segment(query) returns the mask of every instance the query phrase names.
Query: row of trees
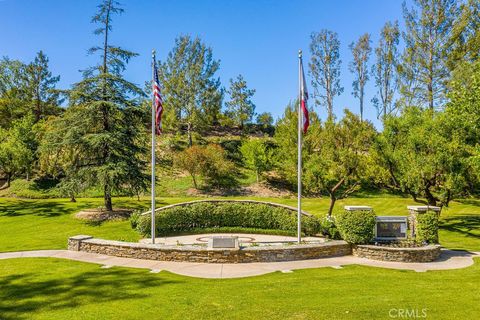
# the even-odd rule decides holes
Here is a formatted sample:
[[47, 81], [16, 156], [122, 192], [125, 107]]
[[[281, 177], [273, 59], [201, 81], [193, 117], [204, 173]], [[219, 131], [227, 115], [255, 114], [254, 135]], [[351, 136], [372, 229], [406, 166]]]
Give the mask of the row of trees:
[[[339, 39], [336, 33], [326, 30], [311, 34], [310, 72], [316, 105], [326, 107], [329, 117], [323, 122], [312, 109], [311, 128], [305, 137], [304, 150], [305, 190], [311, 194], [328, 194], [331, 200], [331, 211], [337, 199], [347, 196], [369, 182], [369, 187], [386, 188], [410, 194], [416, 200], [447, 205], [453, 197], [472, 193], [478, 185], [478, 129], [479, 77], [478, 54], [480, 46], [478, 32], [480, 4], [473, 0], [459, 4], [452, 0], [416, 0], [414, 8], [403, 7], [406, 29], [402, 34], [397, 23], [387, 23], [382, 30], [378, 45], [372, 50], [368, 33], [350, 45], [353, 59], [348, 68], [354, 73], [353, 94], [359, 99], [360, 117], [346, 110], [343, 119], [335, 119], [334, 98], [343, 91], [340, 81]], [[26, 65], [17, 61], [4, 58], [0, 63], [0, 171], [8, 187], [11, 179], [20, 176], [49, 175], [61, 180], [59, 187], [72, 198], [84, 189], [94, 186], [102, 187], [106, 209], [112, 210], [112, 196], [115, 192], [138, 194], [147, 189], [147, 145], [150, 84], [143, 90], [123, 77], [127, 64], [137, 54], [111, 44], [112, 18], [124, 11], [114, 0], [103, 0], [92, 20], [98, 27], [94, 33], [101, 38], [98, 44], [90, 49], [89, 53], [98, 57], [98, 63], [83, 72], [83, 79], [68, 90], [55, 89], [60, 77], [50, 74], [47, 56], [40, 52], [34, 61]], [[186, 132], [189, 148], [171, 157], [178, 168], [190, 172], [195, 185], [197, 175], [217, 187], [227, 184], [235, 169], [223, 149], [217, 146], [194, 146], [194, 134], [207, 132], [211, 127], [218, 125], [245, 127], [253, 118], [256, 109], [252, 99], [255, 91], [249, 88], [242, 76], [232, 79], [228, 90], [223, 88], [217, 75], [220, 64], [213, 56], [212, 50], [198, 38], [180, 36], [165, 61], [158, 61], [166, 113], [164, 121], [166, 133]], [[246, 141], [238, 150], [244, 165], [255, 171], [259, 181], [263, 171], [274, 170], [293, 185], [296, 178], [296, 104], [290, 104], [276, 126], [272, 146], [261, 140]], [[377, 132], [370, 122], [363, 120], [365, 85], [372, 76], [377, 90], [373, 102], [382, 117], [384, 127], [382, 132]], [[270, 114], [260, 114], [257, 121], [269, 127], [273, 120]], [[369, 57], [373, 51], [377, 60], [369, 66]], [[400, 36], [404, 40], [405, 51], [399, 51]], [[62, 99], [67, 99], [68, 108], [61, 108]], [[230, 99], [223, 104], [226, 92]]]
[[[11, 179], [21, 176], [28, 178], [34, 172], [38, 175], [47, 175], [61, 180], [59, 187], [74, 200], [75, 195], [87, 188], [101, 185], [107, 210], [112, 210], [112, 193], [137, 194], [146, 189], [147, 130], [150, 84], [145, 91], [123, 77], [127, 63], [138, 54], [112, 44], [111, 37], [113, 18], [124, 11], [115, 0], [102, 0], [92, 21], [97, 27], [93, 33], [101, 39], [98, 44], [89, 49], [88, 53], [98, 57], [98, 64], [83, 70], [83, 79], [68, 90], [59, 90], [55, 87], [60, 78], [49, 71], [49, 60], [41, 50], [34, 61], [28, 64], [4, 58], [0, 62], [0, 177], [4, 182], [0, 188], [9, 187]], [[213, 58], [211, 49], [196, 38], [180, 36], [165, 62], [159, 62], [160, 75], [167, 111], [165, 117], [167, 132], [186, 129], [189, 145], [193, 145], [192, 132], [199, 132], [222, 122], [242, 128], [253, 120], [255, 109], [252, 99], [255, 91], [249, 88], [241, 75], [231, 81], [225, 113], [221, 111], [225, 91], [216, 75], [220, 63]], [[262, 128], [271, 126], [274, 118], [268, 113], [262, 113], [257, 119]], [[68, 103], [67, 109], [61, 106], [66, 99]]]
[[[449, 83], [450, 90], [447, 96], [449, 101], [444, 111], [440, 112], [413, 106], [405, 108], [397, 115], [387, 115], [384, 119], [384, 129], [379, 133], [371, 123], [362, 119], [348, 110], [344, 111], [344, 117], [338, 121], [331, 119], [322, 122], [315, 112], [311, 112], [311, 124], [303, 143], [303, 185], [305, 194], [311, 196], [327, 195], [330, 199], [329, 215], [337, 200], [347, 197], [362, 188], [370, 190], [383, 190], [410, 195], [414, 201], [432, 205], [448, 206], [452, 199], [477, 194], [480, 186], [480, 150], [478, 143], [480, 136], [478, 125], [480, 118], [480, 61], [466, 66], [459, 77]], [[229, 156], [219, 145], [193, 146], [177, 153], [174, 163], [179, 170], [188, 172], [192, 177], [195, 188], [199, 187], [196, 178], [200, 175], [208, 185], [231, 186], [236, 172], [234, 162], [239, 160], [245, 167], [254, 171], [258, 182], [264, 173], [275, 173], [266, 175], [267, 180], [272, 176], [279, 176], [295, 190], [297, 178], [297, 120], [296, 103], [291, 103], [286, 108], [283, 116], [276, 125], [274, 139], [256, 138], [246, 138], [235, 150], [241, 157]], [[227, 184], [215, 183], [221, 176], [233, 178]]]
[[[376, 93], [371, 102], [376, 108], [379, 116], [383, 117], [409, 106], [416, 106], [433, 110], [442, 110], [447, 100], [447, 87], [452, 74], [462, 63], [476, 61], [479, 55], [480, 43], [478, 35], [478, 27], [480, 23], [480, 3], [475, 0], [460, 2], [453, 0], [414, 0], [414, 8], [409, 8], [406, 3], [402, 4], [405, 29], [402, 33], [397, 22], [387, 22], [381, 30], [379, 40], [375, 48], [371, 47], [371, 35], [367, 33], [360, 36], [358, 40], [349, 45], [353, 58], [349, 65], [349, 70], [353, 73], [352, 93], [359, 101], [360, 116], [363, 120], [364, 109], [365, 85], [372, 76], [376, 89]], [[315, 94], [315, 102], [317, 106], [325, 107], [329, 117], [334, 117], [334, 98], [344, 91], [340, 81], [341, 77], [340, 43], [337, 32], [328, 30], [312, 33], [310, 48], [311, 55], [310, 74]], [[400, 53], [399, 46], [402, 39], [404, 50]], [[369, 64], [373, 50], [375, 61]]]

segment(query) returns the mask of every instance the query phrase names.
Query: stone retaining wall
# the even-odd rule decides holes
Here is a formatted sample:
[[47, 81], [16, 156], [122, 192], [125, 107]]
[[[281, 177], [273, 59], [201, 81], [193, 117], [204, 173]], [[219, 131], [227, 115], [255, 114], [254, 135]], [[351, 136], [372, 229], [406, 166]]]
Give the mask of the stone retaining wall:
[[354, 256], [376, 260], [400, 262], [430, 262], [439, 258], [440, 254], [440, 245], [430, 245], [421, 247], [403, 248], [388, 247], [371, 245], [354, 245], [352, 248], [352, 253]]
[[266, 262], [302, 260], [347, 255], [351, 255], [351, 246], [344, 241], [329, 241], [325, 243], [281, 246], [276, 247], [272, 246], [267, 247], [263, 246], [252, 247], [248, 247], [237, 249], [209, 249], [205, 247], [197, 246], [171, 246], [135, 243], [97, 239], [90, 236], [75, 236], [68, 239], [68, 250], [103, 254], [112, 256], [164, 261], [192, 262], [211, 263], [233, 263]]

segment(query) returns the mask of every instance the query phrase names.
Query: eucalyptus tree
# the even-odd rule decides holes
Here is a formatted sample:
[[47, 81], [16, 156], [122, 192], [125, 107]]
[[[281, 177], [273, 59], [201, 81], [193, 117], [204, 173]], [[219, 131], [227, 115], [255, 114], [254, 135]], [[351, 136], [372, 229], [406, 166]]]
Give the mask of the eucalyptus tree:
[[141, 89], [124, 78], [122, 74], [129, 60], [138, 54], [111, 44], [112, 19], [115, 14], [119, 14], [124, 11], [115, 0], [103, 0], [91, 21], [99, 26], [93, 33], [102, 39], [100, 44], [89, 49], [89, 53], [98, 56], [98, 64], [85, 70], [81, 81], [75, 84], [69, 93], [70, 105], [64, 116], [58, 123], [54, 135], [46, 136], [45, 143], [58, 147], [57, 152], [64, 150], [72, 154], [70, 166], [75, 169], [67, 172], [74, 172], [76, 177], [85, 187], [100, 186], [103, 192], [105, 209], [112, 210], [112, 193], [117, 192], [134, 194], [146, 188], [147, 177], [144, 172], [146, 163], [143, 156], [146, 151], [145, 143], [146, 139], [143, 120], [144, 110], [140, 108], [140, 99], [143, 94]]
[[339, 50], [340, 44], [337, 33], [329, 30], [324, 29], [319, 32], [312, 32], [311, 37], [310, 48], [311, 58], [309, 65], [310, 69], [310, 74], [312, 78], [312, 86], [314, 90], [314, 96], [316, 105], [325, 107], [329, 118], [333, 118], [333, 99], [343, 92], [343, 88], [340, 84], [340, 71], [341, 63]]
[[405, 48], [399, 69], [401, 84], [401, 91], [405, 105], [416, 105], [433, 110], [443, 108], [445, 99], [446, 84], [449, 78], [449, 70], [447, 66], [447, 59], [451, 50], [449, 43], [454, 22], [459, 11], [456, 0], [414, 0], [415, 7], [410, 9], [403, 2], [403, 12], [406, 30], [402, 33], [405, 44]]
[[380, 38], [377, 46], [374, 50], [376, 58], [375, 62], [372, 66], [371, 72], [374, 78], [376, 90], [376, 94], [372, 101], [377, 110], [377, 115], [383, 118], [395, 111], [394, 96], [398, 86], [396, 69], [399, 57], [398, 48], [400, 34], [398, 22], [393, 23], [387, 22], [383, 27], [380, 34]]
[[187, 35], [176, 38], [174, 48], [170, 51], [166, 60], [160, 63], [159, 75], [162, 86], [162, 91], [166, 113], [166, 122], [167, 128], [176, 129], [186, 126], [190, 147], [193, 143], [192, 133], [197, 132], [217, 122], [220, 113], [223, 97], [223, 91], [220, 86], [220, 80], [215, 75], [219, 68], [220, 62], [214, 59], [212, 49], [205, 44], [197, 37], [193, 39]]
[[469, 0], [462, 3], [460, 7], [460, 13], [454, 23], [450, 39], [450, 44], [452, 48], [449, 56], [448, 63], [450, 70], [454, 70], [457, 66], [463, 62], [474, 62], [479, 60], [480, 56], [480, 2], [477, 0]]
[[360, 109], [360, 119], [363, 120], [364, 104], [364, 89], [366, 84], [369, 79], [368, 61], [371, 53], [371, 45], [370, 35], [367, 33], [359, 37], [356, 43], [352, 42], [349, 46], [352, 53], [353, 59], [349, 65], [349, 70], [354, 74], [354, 80], [352, 84], [353, 90], [353, 95], [359, 99]]

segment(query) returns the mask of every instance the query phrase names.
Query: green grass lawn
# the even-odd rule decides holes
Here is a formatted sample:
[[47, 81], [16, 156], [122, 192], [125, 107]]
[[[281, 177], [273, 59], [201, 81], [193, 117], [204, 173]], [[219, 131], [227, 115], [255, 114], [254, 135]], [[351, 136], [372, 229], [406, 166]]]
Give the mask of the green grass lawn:
[[[475, 265], [466, 269], [420, 273], [360, 266], [347, 266], [342, 269], [323, 268], [271, 274], [241, 279], [213, 280], [191, 278], [163, 272], [154, 275], [146, 270], [123, 268], [100, 269], [98, 265], [50, 258], [0, 259], [0, 319], [236, 319], [389, 319], [390, 309], [414, 310], [420, 316], [425, 308], [428, 319], [476, 319], [480, 314], [480, 260], [476, 259]], [[0, 252], [9, 251], [43, 249], [65, 249], [68, 236], [86, 234], [109, 239], [135, 241], [140, 237], [130, 226], [128, 221], [107, 222], [99, 225], [89, 224], [75, 219], [73, 215], [83, 208], [94, 208], [102, 205], [102, 198], [79, 199], [76, 204], [64, 199], [27, 200], [11, 198], [0, 198]], [[444, 247], [480, 251], [480, 201], [468, 200], [454, 203], [442, 212], [440, 239]], [[379, 215], [407, 215], [406, 205], [414, 204], [410, 199], [385, 195], [377, 195], [346, 199], [337, 203], [338, 210], [344, 205], [371, 205]], [[328, 206], [328, 199], [303, 199], [304, 209], [314, 214], [324, 215]], [[114, 202], [115, 207], [147, 208], [150, 199], [116, 198]], [[191, 200], [183, 198], [157, 198], [158, 206]], [[295, 206], [297, 199], [263, 199]]]
[[[66, 247], [66, 242], [69, 236], [84, 234], [115, 240], [136, 241], [140, 238], [139, 234], [132, 229], [128, 221], [106, 222], [100, 225], [93, 225], [76, 219], [72, 216], [83, 208], [94, 208], [102, 205], [102, 198], [90, 198], [78, 199], [77, 203], [72, 203], [65, 199], [45, 199], [25, 200], [13, 198], [0, 198], [0, 252], [5, 251], [31, 250], [38, 249], [61, 249]], [[448, 248], [480, 251], [480, 201], [465, 201], [461, 202], [453, 202], [450, 207], [443, 210], [441, 223], [440, 238], [441, 244]], [[371, 205], [379, 215], [407, 215], [406, 206], [414, 203], [408, 198], [403, 198], [383, 195], [372, 197], [352, 198], [340, 201], [335, 205], [339, 210], [344, 205]], [[328, 209], [328, 199], [303, 199], [303, 209], [314, 214], [323, 215]], [[135, 198], [115, 198], [114, 203], [115, 207], [143, 208], [149, 208], [149, 199], [143, 198], [139, 201]], [[182, 197], [183, 198], [157, 198], [157, 205], [161, 206], [195, 199]], [[296, 199], [258, 198], [262, 200], [271, 201], [296, 206]]]
[[48, 258], [0, 260], [0, 318], [7, 320], [14, 319], [243, 319], [389, 319], [390, 309], [401, 309], [416, 310], [419, 315], [424, 308], [428, 319], [477, 319], [480, 314], [480, 292], [477, 287], [480, 282], [480, 262], [478, 258], [474, 266], [458, 270], [418, 273], [411, 271], [390, 270], [361, 266], [347, 266], [342, 269], [324, 268], [295, 271], [291, 273], [275, 273], [251, 278], [219, 280], [190, 278], [165, 272], [153, 274], [145, 270], [121, 268], [100, 269], [98, 265]]

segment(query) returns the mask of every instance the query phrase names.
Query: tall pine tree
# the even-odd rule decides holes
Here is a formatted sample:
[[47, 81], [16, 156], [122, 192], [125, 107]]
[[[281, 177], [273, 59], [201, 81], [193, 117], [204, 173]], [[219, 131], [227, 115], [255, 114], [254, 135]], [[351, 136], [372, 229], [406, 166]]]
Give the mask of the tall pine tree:
[[247, 84], [242, 75], [238, 75], [236, 79], [230, 79], [230, 88], [228, 91], [231, 100], [226, 103], [227, 107], [227, 114], [231, 116], [235, 121], [236, 124], [240, 126], [240, 128], [244, 129], [244, 124], [250, 122], [255, 112], [255, 105], [251, 99], [255, 93], [255, 89], [248, 89]]
[[220, 87], [220, 80], [215, 75], [219, 68], [220, 62], [214, 59], [212, 49], [205, 44], [197, 37], [193, 39], [189, 35], [178, 37], [175, 41], [175, 45], [168, 55], [167, 59], [160, 64], [159, 73], [166, 112], [165, 116], [167, 129], [172, 126], [186, 127], [189, 145], [193, 144], [192, 134], [210, 126], [216, 123], [222, 105], [223, 91]]
[[140, 98], [143, 94], [142, 90], [134, 84], [126, 80], [122, 75], [129, 60], [138, 54], [110, 44], [110, 34], [112, 30], [112, 16], [124, 12], [116, 1], [110, 0], [104, 0], [98, 7], [98, 13], [92, 18], [92, 22], [100, 26], [93, 33], [103, 38], [100, 45], [92, 47], [88, 53], [99, 55], [99, 63], [83, 72], [83, 80], [75, 84], [69, 94], [70, 105], [63, 120], [58, 122], [59, 129], [64, 134], [52, 136], [60, 138], [59, 148], [65, 148], [76, 154], [71, 164], [76, 170], [69, 170], [75, 173], [75, 177], [71, 178], [81, 182], [85, 187], [94, 186], [101, 186], [104, 196], [104, 205], [107, 210], [112, 210], [112, 193], [117, 192], [133, 194], [145, 189], [148, 177], [144, 172], [146, 163], [142, 156], [146, 151], [144, 126], [142, 122], [143, 112], [140, 106]]
[[33, 62], [25, 66], [25, 88], [27, 100], [29, 101], [30, 107], [34, 116], [35, 122], [50, 115], [57, 115], [61, 112], [60, 105], [61, 104], [60, 93], [55, 87], [61, 76], [53, 76], [51, 71], [49, 69], [49, 58], [41, 51], [39, 51]]

